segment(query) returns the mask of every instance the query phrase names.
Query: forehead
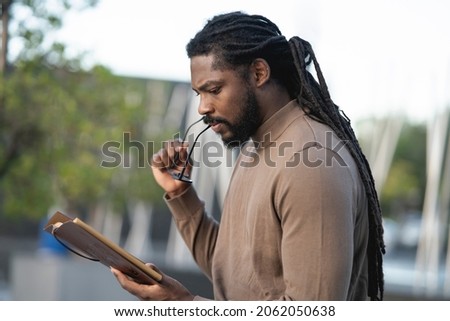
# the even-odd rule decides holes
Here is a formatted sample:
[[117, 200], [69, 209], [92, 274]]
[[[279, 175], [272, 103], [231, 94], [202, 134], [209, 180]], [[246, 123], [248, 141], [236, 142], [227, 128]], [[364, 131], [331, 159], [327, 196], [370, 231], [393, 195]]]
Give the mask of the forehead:
[[191, 79], [192, 87], [194, 88], [202, 86], [205, 83], [211, 81], [228, 81], [237, 80], [241, 78], [239, 73], [235, 70], [230, 68], [219, 68], [216, 63], [214, 55], [207, 55], [195, 56], [191, 58], [190, 63], [191, 75]]
[[214, 56], [212, 55], [202, 55], [200, 56], [195, 56], [190, 59], [190, 63], [191, 73], [206, 72], [213, 72], [215, 68], [214, 67]]

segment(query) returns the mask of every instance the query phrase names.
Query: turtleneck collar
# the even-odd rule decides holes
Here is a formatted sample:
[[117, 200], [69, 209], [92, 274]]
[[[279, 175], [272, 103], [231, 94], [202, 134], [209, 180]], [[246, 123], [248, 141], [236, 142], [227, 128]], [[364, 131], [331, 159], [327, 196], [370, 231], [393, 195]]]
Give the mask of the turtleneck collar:
[[292, 121], [301, 116], [305, 114], [299, 105], [295, 98], [276, 112], [259, 127], [255, 134], [251, 137], [256, 146], [265, 147], [272, 142], [278, 139]]

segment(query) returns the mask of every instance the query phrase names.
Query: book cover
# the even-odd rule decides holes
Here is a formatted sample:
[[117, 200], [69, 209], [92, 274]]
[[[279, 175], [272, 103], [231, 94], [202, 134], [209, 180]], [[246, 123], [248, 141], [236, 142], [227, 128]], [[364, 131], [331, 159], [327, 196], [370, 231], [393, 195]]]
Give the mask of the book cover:
[[45, 231], [52, 234], [58, 241], [71, 251], [80, 256], [90, 260], [99, 262], [108, 267], [114, 267], [138, 282], [144, 284], [149, 284], [155, 281], [161, 281], [162, 275], [148, 266], [142, 261], [110, 240], [92, 227], [78, 218], [72, 218], [58, 211], [50, 219], [44, 229]]

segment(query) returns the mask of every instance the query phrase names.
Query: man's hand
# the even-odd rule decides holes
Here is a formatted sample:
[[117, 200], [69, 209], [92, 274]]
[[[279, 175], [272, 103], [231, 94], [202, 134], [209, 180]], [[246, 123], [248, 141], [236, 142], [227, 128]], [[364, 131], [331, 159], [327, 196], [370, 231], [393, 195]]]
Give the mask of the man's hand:
[[[165, 143], [163, 148], [153, 155], [152, 159], [151, 166], [156, 182], [162, 187], [169, 197], [173, 197], [180, 194], [189, 187], [189, 184], [173, 178], [170, 171], [180, 171], [186, 161], [188, 153], [188, 147], [186, 143], [182, 143], [179, 141], [173, 140]], [[189, 176], [193, 166], [189, 164], [185, 171], [185, 175]]]
[[121, 272], [117, 269], [111, 268], [111, 271], [122, 287], [124, 289], [141, 300], [147, 300], [162, 301], [166, 300], [173, 301], [189, 301], [194, 299], [194, 297], [181, 283], [158, 270], [154, 265], [147, 263], [147, 265], [152, 267], [152, 268], [163, 276], [160, 282], [155, 281], [149, 285], [137, 283]]

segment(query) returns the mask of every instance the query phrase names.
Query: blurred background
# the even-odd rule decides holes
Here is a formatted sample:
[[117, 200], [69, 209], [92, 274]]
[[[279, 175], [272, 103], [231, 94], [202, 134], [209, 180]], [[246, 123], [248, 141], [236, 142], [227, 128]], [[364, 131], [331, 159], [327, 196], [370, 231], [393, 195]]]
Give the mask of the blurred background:
[[[449, 210], [450, 204], [450, 147], [449, 143], [450, 73], [450, 2], [437, 0], [379, 0], [223, 1], [176, 1], [156, 2], [141, 0], [1, 0], [0, 112], [0, 300], [135, 300], [121, 289], [106, 267], [74, 256], [56, 243], [52, 236], [41, 231], [47, 220], [57, 210], [81, 218], [141, 259], [154, 263], [198, 294], [213, 297], [210, 284], [197, 268], [173, 227], [160, 190], [155, 184], [148, 166], [149, 157], [161, 146], [161, 142], [183, 132], [187, 125], [198, 118], [196, 97], [192, 95], [189, 79], [189, 61], [185, 54], [185, 45], [212, 15], [236, 10], [265, 15], [277, 24], [286, 37], [297, 35], [311, 42], [334, 100], [350, 118], [372, 168], [383, 210], [387, 253], [385, 257], [386, 300], [446, 300], [450, 298]], [[234, 156], [225, 151], [216, 158], [226, 166], [215, 168], [201, 166], [194, 171], [194, 184], [207, 205], [208, 212], [218, 219], [231, 168], [229, 160]], [[221, 142], [209, 131], [200, 138], [205, 142]], [[197, 153], [193, 158], [200, 161], [203, 154]]]

